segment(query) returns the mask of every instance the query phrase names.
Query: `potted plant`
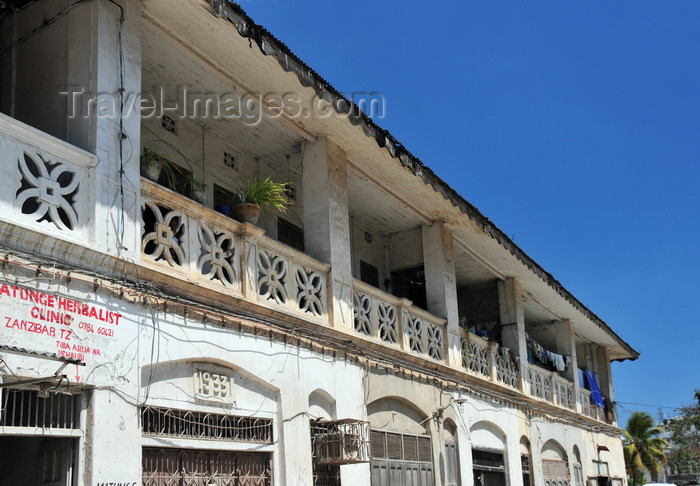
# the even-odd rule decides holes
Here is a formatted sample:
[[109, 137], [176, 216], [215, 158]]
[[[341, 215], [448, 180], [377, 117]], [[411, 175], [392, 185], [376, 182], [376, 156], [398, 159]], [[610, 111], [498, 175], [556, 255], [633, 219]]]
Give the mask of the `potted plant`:
[[154, 151], [145, 147], [140, 157], [140, 162], [141, 174], [148, 179], [155, 182], [160, 178], [161, 170], [160, 156]]
[[287, 197], [286, 188], [287, 184], [273, 182], [269, 177], [265, 178], [253, 177], [248, 180], [243, 188], [234, 195], [233, 208], [233, 217], [238, 221], [243, 222], [256, 223], [261, 212], [269, 215], [277, 213], [282, 214], [285, 212], [290, 203]]
[[144, 148], [141, 157], [140, 155], [141, 172], [143, 176], [152, 181], [159, 183], [172, 190], [176, 189], [177, 174], [184, 172], [178, 165], [163, 157], [154, 151], [148, 148]]
[[185, 187], [188, 193], [189, 197], [203, 205], [206, 200], [208, 184], [192, 175], [187, 175], [185, 185]]

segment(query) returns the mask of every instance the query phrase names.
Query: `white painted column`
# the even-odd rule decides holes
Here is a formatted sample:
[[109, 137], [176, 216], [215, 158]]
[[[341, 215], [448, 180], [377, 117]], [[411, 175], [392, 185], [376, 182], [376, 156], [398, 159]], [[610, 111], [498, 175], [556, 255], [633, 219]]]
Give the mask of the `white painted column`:
[[[96, 68], [92, 74], [95, 92], [99, 94], [106, 94], [105, 99], [117, 104], [117, 111], [111, 116], [98, 113], [91, 114], [90, 129], [90, 142], [95, 144], [87, 149], [96, 154], [99, 161], [96, 174], [95, 223], [97, 250], [138, 261], [140, 257], [140, 166], [139, 156], [140, 132], [140, 106], [135, 100], [141, 89], [141, 2], [134, 0], [123, 0], [118, 3], [124, 7], [124, 22], [119, 24], [120, 11], [117, 6], [108, 2], [92, 2], [96, 18], [97, 34], [93, 47], [96, 57]], [[125, 105], [123, 112], [118, 105], [120, 92], [137, 106]], [[120, 63], [120, 53], [124, 59]]]
[[427, 423], [427, 431], [431, 438], [431, 442], [433, 459], [433, 472], [435, 484], [438, 485], [444, 484], [445, 465], [444, 442], [442, 423], [443, 417], [441, 413], [439, 416], [431, 418]]
[[[539, 422], [541, 422], [538, 419], [536, 423], [529, 427], [530, 453], [531, 481], [537, 486], [544, 485], [544, 476], [541, 449], [544, 443], [541, 433]], [[568, 450], [567, 453], [571, 453]], [[532, 422], [532, 417], [530, 419]]]
[[519, 282], [514, 278], [510, 277], [503, 281], [498, 282], [501, 331], [503, 346], [509, 348], [515, 355], [520, 357], [521, 370], [520, 377], [521, 382], [520, 385], [521, 390], [525, 391], [524, 383], [528, 365], [527, 360], [527, 352], [525, 332], [525, 322], [522, 298], [522, 291]]
[[556, 353], [571, 357], [568, 368], [563, 374], [563, 376], [573, 382], [578, 386], [578, 373], [576, 372], [577, 366], [575, 339], [573, 323], [568, 318], [554, 324], [554, 329], [557, 348]]
[[602, 394], [606, 400], [606, 404], [612, 407], [614, 400], [614, 392], [609, 355], [607, 348], [603, 347], [597, 347], [595, 355], [597, 376], [599, 386]]
[[[137, 261], [140, 254], [139, 176], [140, 110], [131, 110], [131, 115], [122, 115], [110, 109], [106, 112], [75, 113], [79, 117], [87, 115], [87, 119], [68, 118], [67, 141], [97, 155], [98, 162], [91, 185], [94, 214], [94, 250], [108, 253]], [[122, 87], [125, 94], [141, 92], [141, 6], [139, 0], [120, 0], [120, 4], [124, 7], [124, 23], [119, 22], [121, 11], [116, 5], [106, 2], [89, 2], [76, 8], [70, 20], [68, 63], [68, 82], [75, 88], [85, 87], [85, 96], [95, 97], [100, 92], [110, 104]], [[139, 422], [139, 409], [125, 397], [137, 395], [135, 387], [124, 394], [118, 394], [110, 390], [95, 390], [92, 395], [87, 433], [82, 484], [114, 483], [141, 484], [141, 430]], [[120, 46], [123, 53], [123, 66], [120, 62]], [[88, 43], [88, 48], [80, 43]]]
[[86, 428], [84, 464], [85, 468], [82, 472], [82, 484], [89, 485], [107, 483], [142, 484], [142, 467], [141, 458], [142, 454], [141, 439], [142, 434], [139, 422], [139, 409], [130, 402], [127, 394], [115, 392], [109, 389], [97, 389], [92, 392]]
[[452, 231], [445, 223], [437, 222], [429, 226], [423, 224], [422, 229], [423, 255], [426, 284], [426, 292], [428, 311], [437, 316], [447, 320], [447, 326], [446, 333], [448, 350], [447, 355], [447, 362], [453, 367], [461, 368], [461, 356], [458, 305]]
[[279, 455], [281, 479], [282, 484], [290, 486], [294, 485], [307, 486], [313, 486], [313, 470], [310, 431], [310, 418], [304, 413], [308, 408], [307, 399], [308, 395], [304, 390], [297, 393], [287, 392], [280, 393], [281, 425], [282, 433], [279, 439], [280, 443]]
[[[469, 418], [466, 412], [462, 411], [458, 411], [460, 421], [462, 425], [457, 427], [457, 441], [458, 451], [459, 469], [460, 485], [466, 486], [473, 484], [473, 462], [471, 448], [472, 446], [469, 432], [466, 427], [471, 425]], [[463, 411], [467, 407], [462, 407]]]
[[335, 326], [353, 328], [352, 285], [352, 275], [347, 186], [347, 165], [345, 153], [334, 143], [325, 137], [321, 137], [314, 143], [305, 143], [303, 160], [303, 198], [305, 250], [312, 257], [331, 265], [331, 281], [329, 287], [332, 293], [331, 323]]
[[[364, 421], [368, 421], [365, 399], [365, 393], [364, 370], [358, 366], [352, 365], [344, 360], [338, 359], [334, 361], [333, 370], [336, 404], [336, 419], [351, 418]], [[344, 465], [340, 466], [341, 484], [358, 485], [369, 485], [371, 480], [370, 462]]]

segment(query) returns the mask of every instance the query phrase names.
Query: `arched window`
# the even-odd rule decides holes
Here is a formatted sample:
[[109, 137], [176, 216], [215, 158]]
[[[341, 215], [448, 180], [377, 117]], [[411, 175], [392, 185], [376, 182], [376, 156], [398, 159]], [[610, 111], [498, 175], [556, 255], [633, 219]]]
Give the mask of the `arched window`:
[[542, 466], [545, 486], [569, 486], [570, 479], [568, 463], [565, 451], [556, 441], [550, 440], [545, 443], [542, 449]]

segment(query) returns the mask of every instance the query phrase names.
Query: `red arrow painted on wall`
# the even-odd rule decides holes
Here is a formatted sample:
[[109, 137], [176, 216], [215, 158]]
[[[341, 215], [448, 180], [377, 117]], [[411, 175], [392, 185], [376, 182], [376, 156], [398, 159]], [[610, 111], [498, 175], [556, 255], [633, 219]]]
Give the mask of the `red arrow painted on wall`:
[[76, 383], [79, 382], [80, 382], [79, 369], [77, 364], [75, 365], [76, 369], [76, 373], [75, 378]]

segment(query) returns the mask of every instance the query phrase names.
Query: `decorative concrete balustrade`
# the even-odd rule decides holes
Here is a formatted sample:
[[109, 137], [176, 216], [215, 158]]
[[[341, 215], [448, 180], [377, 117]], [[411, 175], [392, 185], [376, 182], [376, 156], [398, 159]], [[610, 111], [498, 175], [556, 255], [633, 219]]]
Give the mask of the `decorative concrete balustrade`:
[[579, 387], [579, 392], [578, 394], [579, 398], [580, 412], [585, 415], [594, 419], [602, 421], [606, 421], [605, 412], [603, 408], [592, 403], [592, 393], [588, 390]]
[[491, 379], [493, 375], [492, 370], [495, 366], [494, 361], [495, 360], [494, 347], [495, 343], [491, 343], [485, 339], [479, 337], [462, 329], [461, 345], [462, 351], [462, 365], [464, 369], [473, 374], [487, 379]]
[[[302, 253], [264, 236], [262, 230], [248, 224], [241, 224], [147, 180], [142, 179], [142, 264], [205, 287], [330, 327], [328, 281], [330, 268]], [[353, 327], [357, 336], [430, 360], [446, 363], [447, 350], [446, 321], [412, 305], [411, 301], [391, 295], [356, 279], [353, 283]], [[521, 358], [495, 343], [461, 329], [461, 363], [449, 363], [465, 373], [567, 409], [577, 410], [574, 384], [555, 373], [523, 362]], [[597, 420], [605, 420], [602, 409], [590, 404], [590, 392], [579, 389], [579, 412]]]
[[354, 327], [357, 333], [402, 350], [418, 354], [439, 361], [444, 361], [446, 354], [445, 321], [436, 317], [425, 311], [412, 305], [411, 301], [396, 297], [355, 279], [353, 286], [353, 299]]
[[0, 113], [0, 159], [2, 163], [0, 182], [0, 219], [58, 238], [89, 246], [94, 244], [95, 222], [95, 156]]
[[526, 382], [529, 394], [534, 397], [553, 403], [562, 407], [575, 410], [574, 384], [556, 373], [548, 371], [534, 365], [528, 365], [527, 376]]
[[542, 399], [546, 401], [552, 401], [552, 378], [551, 373], [532, 365], [529, 365], [527, 370], [526, 377], [527, 377], [526, 381], [529, 393], [531, 396]]
[[220, 292], [225, 292], [275, 310], [279, 310], [328, 325], [328, 304], [327, 283], [329, 267], [293, 249], [264, 236], [262, 230], [249, 225], [243, 225], [155, 184], [142, 179], [142, 263]]
[[516, 390], [519, 388], [519, 369], [518, 358], [512, 355], [509, 350], [501, 347], [496, 343], [480, 337], [461, 328], [461, 337], [462, 366], [467, 373], [492, 381]]
[[563, 407], [574, 410], [575, 408], [575, 401], [574, 384], [571, 382], [553, 373], [552, 378], [554, 403]]

